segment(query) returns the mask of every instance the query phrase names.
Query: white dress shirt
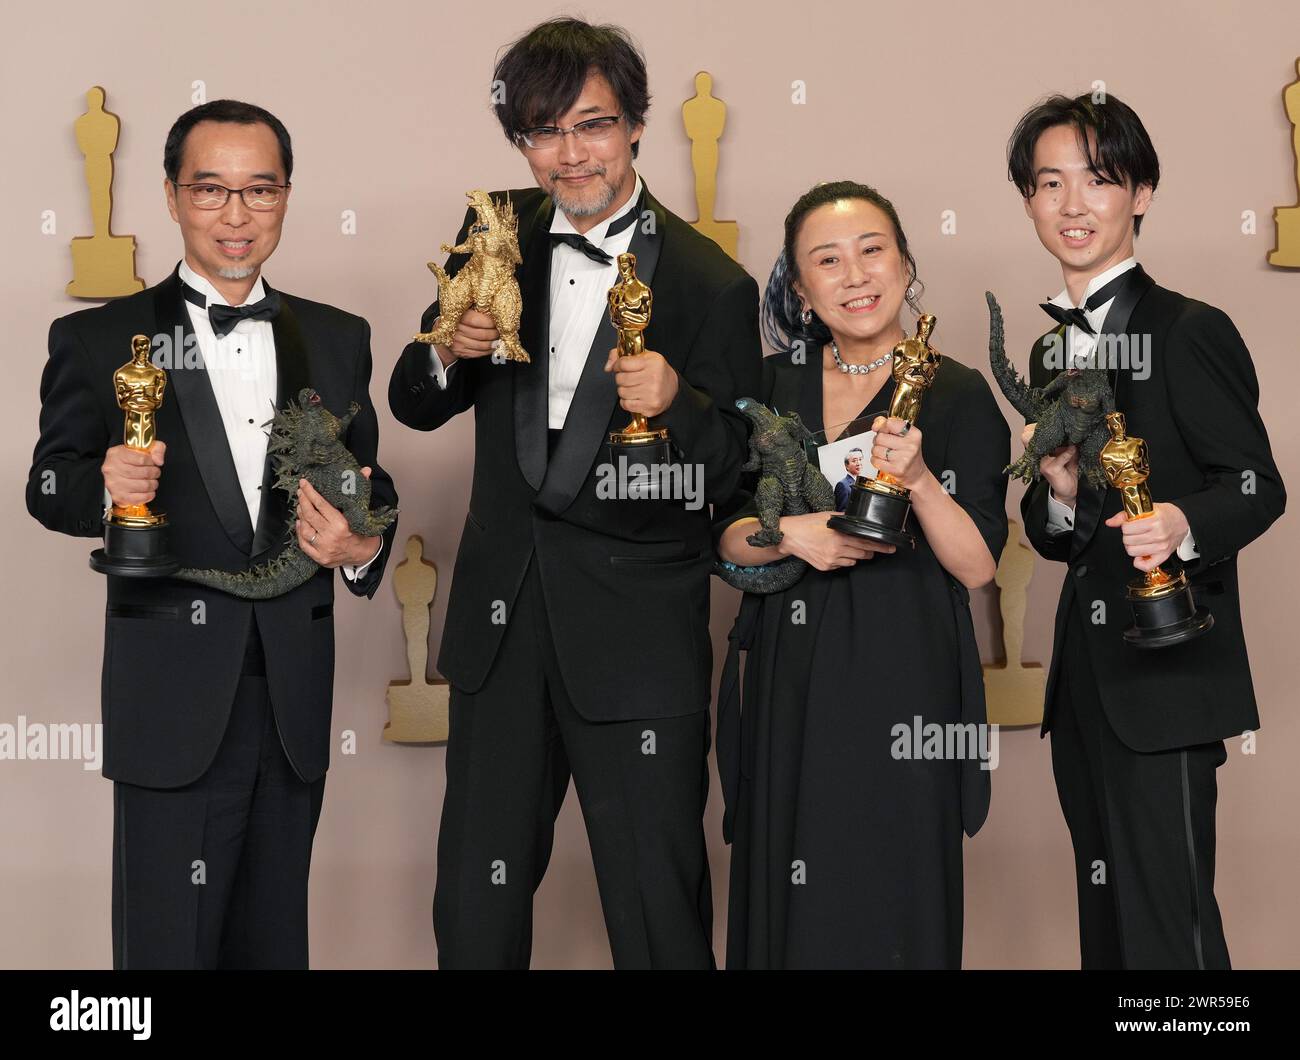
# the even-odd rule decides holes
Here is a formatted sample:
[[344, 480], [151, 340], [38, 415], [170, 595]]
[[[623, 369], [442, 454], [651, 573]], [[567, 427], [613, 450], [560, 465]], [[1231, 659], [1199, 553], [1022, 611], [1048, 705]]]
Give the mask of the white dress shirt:
[[[642, 191], [642, 181], [638, 173], [631, 194], [612, 215], [582, 234], [587, 240], [611, 256], [610, 264], [593, 261], [580, 251], [563, 243], [555, 243], [551, 249], [549, 304], [548, 427], [554, 429], [563, 427], [594, 338], [608, 307], [607, 293], [618, 280], [617, 256], [629, 250], [637, 221], [611, 236], [606, 236], [610, 224], [636, 206]], [[576, 229], [563, 211], [556, 209], [549, 231], [559, 233], [576, 233]], [[440, 387], [446, 388], [448, 371], [455, 365], [444, 367], [436, 351], [431, 349], [432, 372]], [[595, 351], [603, 359], [608, 351]]]
[[[269, 435], [268, 423], [274, 415], [278, 381], [273, 326], [270, 320], [240, 320], [224, 337], [215, 335], [207, 309], [185, 299], [185, 304], [214, 397], [220, 413], [251, 528], [256, 529], [262, 498], [261, 490]], [[179, 279], [205, 297], [208, 305], [229, 303], [211, 284], [182, 261], [179, 267]], [[342, 565], [343, 572], [351, 581], [361, 576], [382, 550], [382, 541], [374, 557], [361, 567]], [[260, 275], [247, 296], [246, 303], [258, 302], [267, 295]], [[105, 505], [112, 504], [105, 490]]]
[[[1066, 367], [1086, 367], [1091, 365], [1099, 343], [1101, 328], [1114, 301], [1113, 297], [1091, 309], [1084, 308], [1090, 295], [1137, 265], [1136, 258], [1132, 256], [1090, 280], [1079, 303], [1094, 333], [1090, 334], [1073, 324], [1066, 326]], [[1049, 487], [1046, 529], [1049, 534], [1072, 533], [1074, 522], [1074, 507], [1058, 500]], [[1185, 561], [1198, 558], [1200, 554], [1189, 531], [1177, 550], [1178, 556]], [[1066, 288], [1049, 302], [1065, 309], [1073, 308], [1073, 303]]]

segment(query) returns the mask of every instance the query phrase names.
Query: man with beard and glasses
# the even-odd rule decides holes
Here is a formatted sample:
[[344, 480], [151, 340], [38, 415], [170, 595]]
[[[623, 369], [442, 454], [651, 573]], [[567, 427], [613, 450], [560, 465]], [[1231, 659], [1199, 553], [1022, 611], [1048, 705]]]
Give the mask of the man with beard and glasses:
[[[472, 494], [458, 553], [438, 665], [452, 686], [450, 731], [433, 916], [441, 967], [528, 967], [531, 949], [533, 896], [550, 860], [554, 822], [572, 776], [582, 808], [616, 967], [712, 967], [710, 883], [702, 821], [707, 791], [711, 650], [708, 630], [711, 554], [709, 509], [670, 498], [611, 497], [600, 487], [608, 437], [637, 412], [670, 432], [677, 462], [699, 469], [705, 502], [729, 497], [746, 459], [746, 425], [733, 402], [758, 387], [760, 372], [757, 283], [719, 248], [657, 202], [634, 168], [649, 102], [644, 60], [623, 29], [558, 18], [534, 27], [500, 56], [493, 81], [506, 87], [495, 115], [531, 170], [538, 187], [507, 192], [518, 218], [523, 314], [520, 337], [531, 364], [491, 357], [499, 338], [489, 316], [469, 310], [448, 347], [408, 344], [391, 377], [390, 406], [398, 421], [432, 431], [473, 407], [476, 449]], [[630, 251], [654, 301], [642, 356], [619, 358], [606, 300], [621, 254]], [[436, 301], [420, 321], [427, 332], [440, 314]], [[453, 275], [467, 259], [453, 254], [446, 268]]]

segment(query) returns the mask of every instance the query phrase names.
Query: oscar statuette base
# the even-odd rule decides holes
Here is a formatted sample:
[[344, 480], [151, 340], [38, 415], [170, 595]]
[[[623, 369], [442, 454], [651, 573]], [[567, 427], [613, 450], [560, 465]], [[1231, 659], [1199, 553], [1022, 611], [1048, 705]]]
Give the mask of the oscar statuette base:
[[845, 511], [829, 519], [827, 525], [839, 532], [899, 547], [915, 548], [915, 538], [905, 527], [911, 508], [908, 491], [900, 487], [895, 488], [860, 475], [852, 489]]
[[104, 520], [105, 544], [103, 548], [94, 550], [89, 557], [90, 568], [107, 575], [138, 578], [170, 576], [178, 570], [182, 564], [168, 551], [168, 526], [165, 520], [146, 526], [128, 526], [115, 523], [110, 517]]
[[1129, 645], [1144, 649], [1155, 649], [1186, 642], [1208, 632], [1213, 626], [1214, 620], [1207, 607], [1197, 605], [1184, 573], [1180, 573], [1164, 585], [1151, 587], [1145, 579], [1136, 579], [1129, 584], [1126, 596], [1136, 623], [1122, 634]]
[[635, 499], [661, 499], [664, 477], [659, 471], [671, 465], [672, 449], [667, 428], [642, 430], [628, 430], [609, 433], [607, 449], [611, 465], [621, 477], [626, 475], [627, 497]]

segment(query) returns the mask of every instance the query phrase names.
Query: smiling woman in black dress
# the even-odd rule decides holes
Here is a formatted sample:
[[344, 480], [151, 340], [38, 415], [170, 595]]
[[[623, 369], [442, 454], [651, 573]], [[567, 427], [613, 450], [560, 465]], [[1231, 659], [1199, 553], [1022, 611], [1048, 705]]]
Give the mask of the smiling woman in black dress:
[[[983, 376], [946, 353], [913, 428], [887, 416], [893, 388], [888, 354], [905, 335], [900, 317], [905, 301], [915, 309], [916, 266], [892, 205], [869, 186], [839, 181], [817, 186], [798, 200], [785, 222], [785, 247], [768, 284], [763, 324], [778, 353], [765, 359], [763, 393], [752, 396], [782, 413], [796, 411], [809, 429], [835, 441], [842, 424], [865, 416], [877, 435], [869, 460], [910, 488], [916, 549], [897, 550], [830, 530], [826, 513], [781, 518], [782, 543], [757, 549], [744, 540], [759, 527], [751, 493], [743, 490], [714, 514], [719, 558], [747, 567], [794, 555], [810, 563], [804, 578], [782, 594], [743, 597], [719, 694], [718, 755], [726, 805], [725, 833], [732, 844], [727, 967], [960, 967], [962, 942], [962, 834], [975, 835], [988, 810], [989, 778], [968, 739], [965, 757], [913, 755], [926, 725], [984, 725], [983, 683], [968, 604], [968, 590], [991, 581], [1006, 535], [1005, 496], [1010, 433]], [[741, 697], [739, 651], [748, 651]]]

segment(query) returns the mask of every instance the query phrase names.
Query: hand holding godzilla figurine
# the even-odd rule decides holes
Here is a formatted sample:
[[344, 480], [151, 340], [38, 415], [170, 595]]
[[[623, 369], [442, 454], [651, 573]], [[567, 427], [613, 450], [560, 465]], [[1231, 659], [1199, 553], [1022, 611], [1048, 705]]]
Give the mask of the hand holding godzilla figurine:
[[354, 456], [339, 440], [360, 407], [354, 401], [345, 417], [337, 418], [322, 404], [319, 395], [309, 386], [272, 419], [268, 453], [273, 461], [274, 487], [285, 491], [290, 498], [286, 546], [268, 562], [241, 572], [186, 568], [175, 573], [175, 578], [221, 590], [244, 599], [262, 600], [282, 595], [306, 583], [318, 570], [318, 564], [300, 549], [293, 528], [297, 518], [298, 479], [305, 479], [345, 517], [352, 532], [368, 537], [382, 534], [398, 515], [397, 509], [386, 507], [370, 511], [371, 485]]
[[[810, 466], [803, 444], [810, 435], [795, 412], [780, 416], [752, 398], [740, 398], [735, 406], [751, 421], [752, 427], [749, 443], [750, 457], [741, 470], [761, 472], [754, 496], [761, 528], [746, 539], [754, 548], [777, 545], [784, 538], [778, 524], [781, 516], [834, 510], [834, 497], [832, 488], [817, 468]], [[761, 594], [781, 592], [797, 583], [808, 566], [804, 560], [791, 556], [760, 566], [746, 567], [720, 560], [715, 565], [715, 571], [724, 582], [743, 591]]]
[[453, 278], [437, 263], [429, 262], [428, 267], [438, 279], [439, 315], [431, 331], [415, 335], [414, 341], [434, 345], [449, 346], [465, 311], [472, 307], [491, 317], [500, 335], [501, 350], [508, 361], [530, 362], [529, 356], [520, 343], [519, 330], [522, 314], [522, 299], [514, 268], [522, 261], [517, 235], [518, 219], [509, 200], [495, 202], [482, 189], [466, 193], [478, 219], [469, 227], [465, 243], [456, 246], [442, 245], [443, 253], [469, 254], [469, 259]]
[[1066, 444], [1079, 446], [1078, 468], [1093, 488], [1104, 489], [1107, 483], [1101, 464], [1101, 450], [1111, 438], [1105, 417], [1116, 410], [1107, 370], [1097, 367], [1065, 368], [1044, 387], [1031, 387], [1018, 374], [1005, 354], [1003, 316], [999, 305], [992, 292], [985, 292], [990, 314], [989, 350], [992, 373], [1010, 404], [1036, 427], [1022, 457], [1003, 471], [1030, 484], [1041, 477], [1040, 460]]

